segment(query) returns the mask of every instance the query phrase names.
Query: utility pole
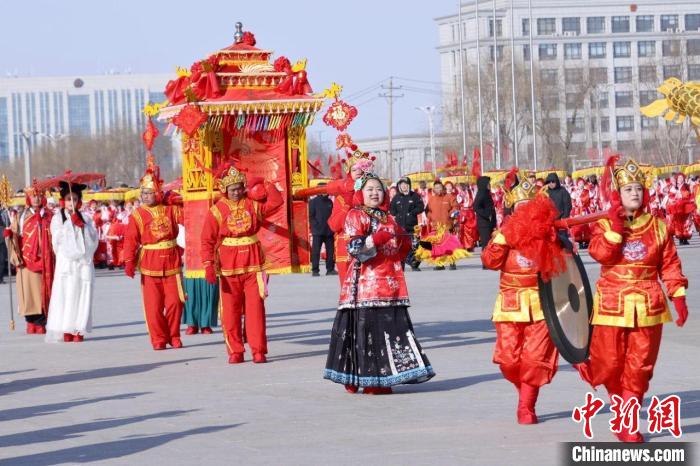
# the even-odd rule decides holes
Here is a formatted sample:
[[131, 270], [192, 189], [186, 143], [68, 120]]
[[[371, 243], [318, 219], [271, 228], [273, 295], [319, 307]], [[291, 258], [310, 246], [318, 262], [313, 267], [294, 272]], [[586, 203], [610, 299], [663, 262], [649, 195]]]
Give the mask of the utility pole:
[[424, 106], [420, 107], [415, 107], [419, 110], [426, 114], [428, 119], [430, 140], [431, 159], [432, 167], [432, 172], [434, 176], [437, 176], [436, 167], [436, 160], [435, 147], [434, 134], [433, 115], [436, 108], [435, 106]]
[[402, 94], [394, 94], [394, 90], [401, 90], [401, 86], [393, 87], [393, 77], [389, 76], [389, 85], [387, 86], [382, 85], [381, 88], [389, 91], [378, 95], [387, 99], [389, 108], [388, 117], [389, 122], [388, 145], [388, 154], [390, 166], [389, 167], [389, 177], [393, 180], [394, 176], [393, 169], [394, 164], [393, 153], [393, 100], [405, 96]]
[[458, 11], [459, 55], [460, 79], [459, 78], [460, 86], [460, 106], [462, 138], [463, 158], [467, 156], [467, 141], [466, 122], [465, 107], [464, 84], [464, 67], [463, 63], [464, 59], [463, 38], [463, 31], [464, 29], [462, 21], [462, 9], [461, 0], [458, 1]]

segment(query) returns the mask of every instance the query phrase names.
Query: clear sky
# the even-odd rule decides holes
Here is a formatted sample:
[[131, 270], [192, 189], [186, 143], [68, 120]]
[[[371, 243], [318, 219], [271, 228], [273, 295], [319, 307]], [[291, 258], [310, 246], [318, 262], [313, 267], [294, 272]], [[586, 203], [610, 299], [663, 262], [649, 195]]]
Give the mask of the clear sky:
[[[172, 0], [15, 0], [4, 2], [0, 35], [0, 73], [15, 72], [24, 76], [99, 74], [111, 69], [141, 73], [174, 72], [175, 65], [186, 66], [215, 50], [233, 42], [234, 24], [239, 21], [256, 36], [258, 47], [275, 50], [275, 56], [285, 55], [293, 62], [299, 58], [308, 57], [307, 69], [314, 91], [322, 91], [332, 80], [344, 86], [344, 95], [350, 103], [359, 104], [359, 115], [348, 131], [356, 138], [387, 136], [388, 130], [388, 110], [386, 100], [378, 97], [381, 89], [368, 89], [392, 75], [417, 81], [397, 80], [396, 84], [411, 88], [400, 92], [406, 96], [395, 101], [394, 134], [427, 132], [427, 119], [415, 106], [439, 103], [439, 60], [437, 50], [437, 28], [433, 19], [457, 11], [457, 2], [448, 0], [352, 0], [344, 1], [298, 0], [294, 1]], [[310, 130], [316, 138], [320, 130], [329, 147], [336, 133], [318, 120]]]

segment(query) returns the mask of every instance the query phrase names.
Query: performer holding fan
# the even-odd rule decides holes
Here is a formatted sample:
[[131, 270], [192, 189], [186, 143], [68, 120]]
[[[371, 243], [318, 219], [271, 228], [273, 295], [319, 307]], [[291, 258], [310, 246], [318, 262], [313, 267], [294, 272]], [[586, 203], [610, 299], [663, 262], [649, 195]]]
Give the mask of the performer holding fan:
[[[636, 400], [640, 405], [652, 377], [660, 345], [663, 324], [673, 319], [659, 281], [663, 282], [678, 314], [677, 325], [683, 326], [688, 316], [685, 293], [688, 282], [682, 271], [680, 259], [668, 227], [664, 221], [645, 212], [649, 197], [646, 176], [635, 161], [629, 160], [622, 166], [615, 166], [618, 157], [610, 157], [603, 177], [602, 188], [611, 204], [607, 218], [600, 220], [594, 225], [589, 250], [591, 256], [602, 265], [593, 307], [593, 330], [590, 349], [590, 359], [577, 366], [582, 378], [593, 386], [604, 385], [611, 397], [620, 397], [622, 401]], [[644, 442], [643, 436], [624, 427], [617, 437], [624, 442]]]

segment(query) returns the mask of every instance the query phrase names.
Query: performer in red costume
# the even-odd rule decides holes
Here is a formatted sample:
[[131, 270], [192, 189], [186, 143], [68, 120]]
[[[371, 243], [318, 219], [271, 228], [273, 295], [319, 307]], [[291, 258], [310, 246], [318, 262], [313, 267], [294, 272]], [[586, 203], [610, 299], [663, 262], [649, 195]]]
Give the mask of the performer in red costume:
[[25, 189], [26, 207], [22, 214], [13, 218], [9, 228], [5, 229], [4, 235], [10, 245], [8, 249], [12, 263], [17, 269], [17, 278], [16, 283], [19, 300], [19, 315], [24, 316], [27, 323], [26, 334], [45, 334], [55, 266], [55, 256], [52, 248], [50, 227], [53, 213], [46, 207], [47, 201], [43, 191], [33, 185]]
[[538, 295], [538, 270], [534, 261], [512, 246], [517, 224], [525, 225], [525, 232], [533, 220], [519, 209], [533, 201], [545, 211], [549, 209], [554, 219], [558, 214], [554, 205], [545, 194], [538, 194], [538, 186], [526, 180], [513, 187], [511, 179], [506, 179], [505, 206], [515, 208], [513, 215], [505, 220], [502, 230], [496, 230], [481, 257], [483, 265], [488, 269], [500, 271], [500, 290], [495, 304], [492, 318], [497, 332], [497, 339], [492, 362], [499, 364], [503, 376], [513, 384], [518, 392], [517, 421], [521, 424], [534, 424], [538, 422], [535, 407], [540, 387], [551, 382], [557, 370], [558, 352], [550, 338]]
[[352, 145], [350, 154], [346, 163], [348, 173], [345, 178], [330, 182], [327, 187], [328, 194], [334, 197], [332, 212], [327, 224], [335, 234], [335, 259], [341, 287], [345, 280], [349, 258], [347, 250], [348, 239], [344, 232], [345, 219], [352, 206], [352, 200], [355, 189], [355, 183], [367, 172], [372, 170], [374, 158], [358, 149], [356, 145]]
[[[688, 316], [685, 294], [688, 281], [683, 272], [673, 239], [664, 221], [645, 212], [648, 199], [645, 174], [636, 162], [629, 160], [622, 166], [614, 167], [617, 157], [610, 157], [600, 188], [611, 203], [607, 219], [600, 220], [594, 225], [589, 250], [591, 256], [602, 265], [593, 306], [593, 330], [590, 349], [590, 359], [577, 367], [583, 379], [593, 386], [604, 385], [611, 397], [616, 394], [626, 402], [634, 398], [641, 404], [652, 377], [660, 346], [663, 324], [673, 319], [659, 280], [664, 284], [678, 315], [677, 326], [683, 326]], [[633, 433], [624, 427], [622, 432], [616, 435], [622, 442], [644, 442], [641, 433]]]
[[692, 236], [692, 214], [696, 207], [692, 197], [689, 185], [685, 182], [685, 178], [683, 174], [678, 174], [676, 178], [676, 184], [675, 189], [671, 189], [669, 193], [669, 201], [667, 207], [667, 211], [671, 221], [671, 227], [672, 235], [676, 237], [681, 245], [689, 245], [689, 240]]
[[478, 233], [476, 217], [473, 207], [474, 200], [471, 188], [467, 185], [463, 185], [459, 195], [456, 197], [460, 208], [459, 213], [459, 239], [464, 248], [471, 252], [475, 248], [478, 237]]
[[244, 347], [241, 318], [245, 315], [245, 324], [246, 339], [253, 353], [253, 363], [266, 363], [267, 345], [264, 301], [266, 276], [264, 275], [265, 263], [264, 251], [256, 235], [267, 218], [283, 205], [283, 198], [275, 186], [270, 183], [263, 183], [261, 179], [251, 180], [247, 188], [245, 175], [232, 166], [225, 166], [219, 178], [219, 188], [224, 196], [212, 206], [205, 219], [201, 235], [201, 253], [208, 283], [217, 284], [217, 271], [220, 277], [220, 298], [219, 302], [222, 328], [229, 356], [229, 364], [244, 363]]
[[130, 217], [125, 236], [124, 251], [125, 274], [133, 279], [137, 268], [141, 274], [141, 283], [146, 323], [152, 345], [154, 350], [164, 350], [168, 344], [175, 348], [181, 348], [180, 327], [183, 305], [185, 299], [181, 277], [182, 260], [181, 251], [176, 242], [179, 230], [177, 225], [183, 223], [182, 209], [178, 206], [165, 205], [162, 190], [162, 181], [159, 176], [159, 167], [149, 160], [149, 166], [140, 182], [141, 192], [141, 206], [135, 209]]

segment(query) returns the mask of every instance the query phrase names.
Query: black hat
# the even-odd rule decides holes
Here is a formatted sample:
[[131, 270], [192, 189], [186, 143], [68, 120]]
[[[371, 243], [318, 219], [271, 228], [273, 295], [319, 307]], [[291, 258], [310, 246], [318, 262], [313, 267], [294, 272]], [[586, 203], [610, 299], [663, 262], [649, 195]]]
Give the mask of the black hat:
[[86, 189], [88, 185], [73, 183], [69, 183], [64, 181], [60, 181], [59, 184], [60, 197], [63, 199], [72, 192], [78, 195], [78, 197], [82, 199], [82, 191]]
[[545, 180], [545, 183], [550, 183], [552, 182], [557, 183], [561, 183], [557, 174], [553, 172], [552, 172], [548, 174]]

